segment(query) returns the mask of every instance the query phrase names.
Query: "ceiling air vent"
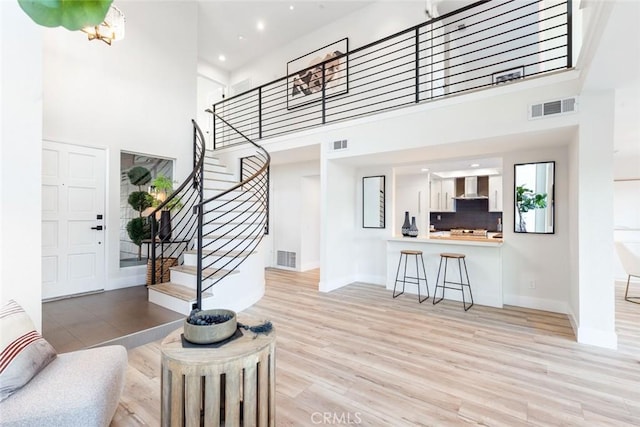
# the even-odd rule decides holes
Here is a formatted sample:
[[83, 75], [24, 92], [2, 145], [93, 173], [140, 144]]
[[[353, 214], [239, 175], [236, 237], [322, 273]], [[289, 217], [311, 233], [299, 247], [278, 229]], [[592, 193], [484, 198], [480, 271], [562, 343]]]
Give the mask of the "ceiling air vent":
[[332, 150], [342, 150], [347, 149], [348, 146], [346, 138], [345, 140], [341, 140], [333, 141], [331, 147]]
[[572, 113], [577, 111], [577, 98], [575, 97], [551, 101], [530, 105], [529, 112], [529, 119], [536, 119], [553, 115]]

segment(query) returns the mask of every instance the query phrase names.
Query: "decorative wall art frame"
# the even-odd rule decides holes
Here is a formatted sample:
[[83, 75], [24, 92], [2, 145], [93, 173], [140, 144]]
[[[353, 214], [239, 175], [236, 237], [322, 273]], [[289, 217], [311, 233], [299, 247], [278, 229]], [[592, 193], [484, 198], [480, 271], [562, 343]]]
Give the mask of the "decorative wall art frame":
[[524, 78], [525, 71], [524, 66], [521, 66], [497, 72], [492, 74], [492, 84], [496, 85]]
[[[287, 108], [291, 110], [308, 104], [321, 101], [323, 85], [322, 78], [322, 63], [326, 60], [325, 67], [325, 94], [326, 98], [348, 93], [348, 38], [344, 38], [293, 60], [287, 63]], [[334, 57], [336, 61], [329, 61]]]

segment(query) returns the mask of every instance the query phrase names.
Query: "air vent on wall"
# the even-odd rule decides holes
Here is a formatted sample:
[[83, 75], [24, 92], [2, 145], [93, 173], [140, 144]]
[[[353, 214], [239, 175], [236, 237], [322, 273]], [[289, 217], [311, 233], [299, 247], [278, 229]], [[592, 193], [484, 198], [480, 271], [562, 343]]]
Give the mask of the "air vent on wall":
[[277, 265], [290, 268], [296, 268], [296, 253], [294, 252], [283, 251], [277, 250]]
[[569, 98], [551, 101], [530, 105], [529, 112], [529, 119], [536, 119], [553, 115], [572, 113], [577, 111], [577, 97], [571, 97]]
[[336, 150], [342, 150], [347, 149], [348, 144], [346, 138], [345, 140], [341, 140], [333, 141], [331, 144], [331, 149], [335, 151]]

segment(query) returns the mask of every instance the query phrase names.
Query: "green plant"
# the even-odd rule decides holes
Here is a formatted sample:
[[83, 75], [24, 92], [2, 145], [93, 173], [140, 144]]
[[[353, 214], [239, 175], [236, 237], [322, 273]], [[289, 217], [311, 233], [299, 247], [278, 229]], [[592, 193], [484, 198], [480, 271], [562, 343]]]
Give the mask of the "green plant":
[[151, 238], [151, 224], [147, 219], [142, 216], [142, 212], [153, 205], [154, 199], [147, 191], [142, 190], [142, 186], [148, 184], [151, 180], [151, 174], [147, 168], [137, 166], [130, 169], [127, 174], [131, 184], [138, 187], [138, 191], [130, 193], [127, 200], [132, 209], [138, 213], [138, 217], [132, 219], [127, 223], [126, 228], [129, 237], [134, 244], [138, 246], [138, 260], [141, 260], [141, 246], [143, 240]]
[[[158, 174], [156, 178], [153, 180], [152, 185], [155, 189], [156, 193], [156, 197], [154, 198], [153, 205], [155, 207], [159, 206], [163, 202], [173, 193], [173, 182], [168, 178], [162, 174]], [[176, 196], [169, 201], [163, 208], [165, 210], [170, 210], [179, 209], [182, 205], [180, 197]]]
[[79, 30], [88, 26], [94, 26], [102, 23], [113, 0], [18, 0], [19, 5], [28, 16], [36, 23], [42, 26], [49, 27], [56, 27], [61, 26], [72, 31]]
[[526, 223], [522, 214], [532, 210], [546, 208], [547, 206], [547, 193], [536, 193], [522, 185], [516, 187], [516, 205], [518, 213], [518, 223], [515, 231], [526, 232]]

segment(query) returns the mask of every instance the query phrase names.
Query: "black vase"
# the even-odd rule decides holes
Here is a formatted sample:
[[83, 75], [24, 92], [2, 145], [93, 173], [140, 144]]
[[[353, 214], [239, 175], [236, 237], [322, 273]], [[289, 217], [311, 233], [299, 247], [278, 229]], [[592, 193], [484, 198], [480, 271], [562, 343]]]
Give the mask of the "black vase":
[[166, 210], [161, 211], [159, 232], [158, 233], [158, 237], [163, 241], [171, 238], [171, 220], [170, 211]]
[[409, 230], [410, 229], [409, 212], [405, 212], [404, 223], [403, 223], [401, 231], [403, 236], [408, 236]]
[[417, 229], [415, 217], [412, 217], [412, 220], [411, 225], [409, 229], [408, 236], [411, 237], [417, 237], [418, 235], [418, 229]]

